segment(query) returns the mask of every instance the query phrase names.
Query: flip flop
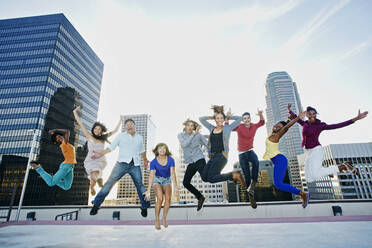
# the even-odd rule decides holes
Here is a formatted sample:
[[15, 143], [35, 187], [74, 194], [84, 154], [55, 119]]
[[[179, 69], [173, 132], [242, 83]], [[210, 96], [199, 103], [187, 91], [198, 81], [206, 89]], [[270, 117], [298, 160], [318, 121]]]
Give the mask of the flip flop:
[[302, 205], [304, 209], [308, 206], [310, 198], [310, 192], [308, 192], [307, 195], [306, 202], [302, 204]]
[[360, 176], [360, 174], [356, 167], [353, 166], [351, 162], [348, 161], [346, 162], [343, 163], [343, 166], [344, 164], [347, 169], [347, 171], [349, 171], [356, 176]]

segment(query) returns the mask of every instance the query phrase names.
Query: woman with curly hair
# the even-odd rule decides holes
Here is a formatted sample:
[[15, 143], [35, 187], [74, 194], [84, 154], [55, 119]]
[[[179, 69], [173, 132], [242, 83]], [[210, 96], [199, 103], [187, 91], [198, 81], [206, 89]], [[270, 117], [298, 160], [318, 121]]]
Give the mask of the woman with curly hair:
[[[227, 115], [225, 115], [223, 106], [212, 105], [212, 109], [214, 112], [214, 116], [205, 116], [199, 118], [200, 122], [210, 131], [210, 134], [208, 144], [209, 160], [205, 167], [203, 171], [204, 177], [207, 181], [211, 183], [215, 183], [224, 181], [231, 180], [235, 183], [239, 181], [242, 186], [245, 191], [246, 189], [246, 185], [242, 175], [240, 172], [234, 171], [229, 173], [221, 174], [221, 172], [227, 163], [228, 159], [229, 145], [229, 141], [231, 133], [240, 123], [242, 120], [242, 116], [232, 116], [231, 110], [227, 111]], [[225, 125], [224, 124], [227, 119], [231, 119], [235, 121], [231, 124]], [[208, 120], [215, 120], [215, 126], [208, 122]]]
[[165, 228], [169, 226], [167, 225], [166, 219], [171, 203], [172, 189], [171, 185], [173, 180], [174, 192], [176, 196], [178, 193], [178, 186], [176, 178], [175, 167], [175, 162], [171, 155], [172, 155], [167, 145], [163, 143], [159, 143], [153, 150], [155, 157], [150, 163], [150, 172], [147, 191], [145, 193], [145, 199], [149, 201], [150, 200], [151, 192], [152, 185], [154, 185], [154, 189], [156, 197], [155, 214], [155, 227], [157, 230], [161, 230], [160, 223], [160, 213], [163, 202], [164, 202], [164, 207], [162, 219], [162, 223]]
[[203, 171], [206, 164], [203, 152], [201, 149], [201, 146], [207, 146], [208, 142], [206, 138], [200, 133], [201, 126], [193, 120], [188, 119], [183, 123], [184, 127], [183, 132], [178, 134], [178, 138], [182, 149], [183, 149], [185, 163], [188, 164], [185, 173], [184, 177], [183, 182], [184, 187], [194, 195], [198, 201], [197, 211], [201, 210], [204, 204], [205, 198], [191, 183], [193, 177], [198, 171], [203, 181], [207, 181], [204, 177]]
[[104, 149], [104, 143], [107, 142], [109, 143], [108, 138], [119, 130], [120, 124], [123, 122], [121, 117], [116, 127], [112, 132], [107, 133], [107, 128], [103, 124], [99, 122], [95, 122], [92, 127], [91, 132], [88, 131], [82, 123], [78, 114], [79, 109], [80, 111], [80, 106], [76, 107], [73, 112], [73, 113], [76, 120], [87, 140], [88, 152], [84, 162], [84, 167], [90, 180], [90, 187], [91, 193], [93, 196], [97, 193], [94, 188], [97, 183], [101, 188], [103, 185], [102, 172], [107, 164], [105, 156], [95, 159], [92, 158], [94, 152], [102, 152]]

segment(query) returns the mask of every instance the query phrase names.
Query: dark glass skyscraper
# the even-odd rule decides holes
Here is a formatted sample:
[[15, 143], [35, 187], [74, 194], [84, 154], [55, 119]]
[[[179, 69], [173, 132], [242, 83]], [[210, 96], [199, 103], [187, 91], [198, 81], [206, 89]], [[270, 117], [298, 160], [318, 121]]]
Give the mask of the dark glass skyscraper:
[[85, 144], [85, 140], [73, 119], [72, 110], [77, 105], [82, 105], [82, 122], [87, 128], [92, 126], [96, 120], [100, 95], [103, 67], [103, 63], [62, 13], [52, 15], [0, 20], [0, 168], [0, 204], [5, 205], [14, 184], [22, 185], [23, 177], [26, 167], [26, 162], [29, 155], [34, 129], [37, 133], [37, 141], [32, 159], [38, 158], [46, 170], [52, 173], [56, 172], [62, 159], [59, 148], [50, 143], [47, 131], [53, 128], [67, 128], [71, 130], [71, 143], [78, 147], [77, 152], [78, 163], [75, 168], [75, 179], [70, 191], [64, 192], [57, 188], [49, 188], [41, 180], [36, 173], [31, 173], [27, 187], [25, 198], [25, 205], [78, 204], [86, 204], [88, 200], [88, 189], [89, 185], [82, 163], [84, 156], [84, 151], [81, 147]]

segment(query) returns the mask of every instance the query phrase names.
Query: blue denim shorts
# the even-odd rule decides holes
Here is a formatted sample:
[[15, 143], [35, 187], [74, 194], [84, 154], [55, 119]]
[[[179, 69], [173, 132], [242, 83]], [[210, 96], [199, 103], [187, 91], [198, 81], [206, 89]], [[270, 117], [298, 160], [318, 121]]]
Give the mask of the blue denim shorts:
[[171, 184], [172, 182], [170, 177], [165, 178], [163, 177], [155, 176], [154, 179], [153, 185], [158, 184], [162, 186], [164, 186], [168, 184]]

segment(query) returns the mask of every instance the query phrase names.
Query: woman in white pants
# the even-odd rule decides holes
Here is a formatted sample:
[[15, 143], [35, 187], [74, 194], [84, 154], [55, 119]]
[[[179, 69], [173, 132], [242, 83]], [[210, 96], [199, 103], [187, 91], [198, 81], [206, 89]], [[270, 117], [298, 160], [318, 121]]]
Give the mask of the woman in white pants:
[[[298, 122], [303, 128], [303, 139], [302, 146], [306, 149], [305, 172], [307, 182], [312, 182], [317, 180], [322, 177], [331, 175], [345, 170], [349, 170], [356, 175], [359, 174], [356, 168], [353, 167], [350, 162], [346, 162], [338, 166], [333, 166], [323, 167], [322, 165], [325, 154], [324, 149], [319, 142], [319, 136], [321, 132], [325, 130], [329, 130], [341, 128], [352, 124], [357, 121], [366, 117], [368, 113], [367, 110], [361, 114], [359, 110], [357, 117], [341, 123], [329, 125], [317, 119], [317, 111], [311, 107], [307, 107], [307, 113], [306, 115], [308, 120], [306, 121], [299, 119]], [[298, 116], [291, 111], [291, 104], [288, 104], [288, 109], [292, 119]]]

